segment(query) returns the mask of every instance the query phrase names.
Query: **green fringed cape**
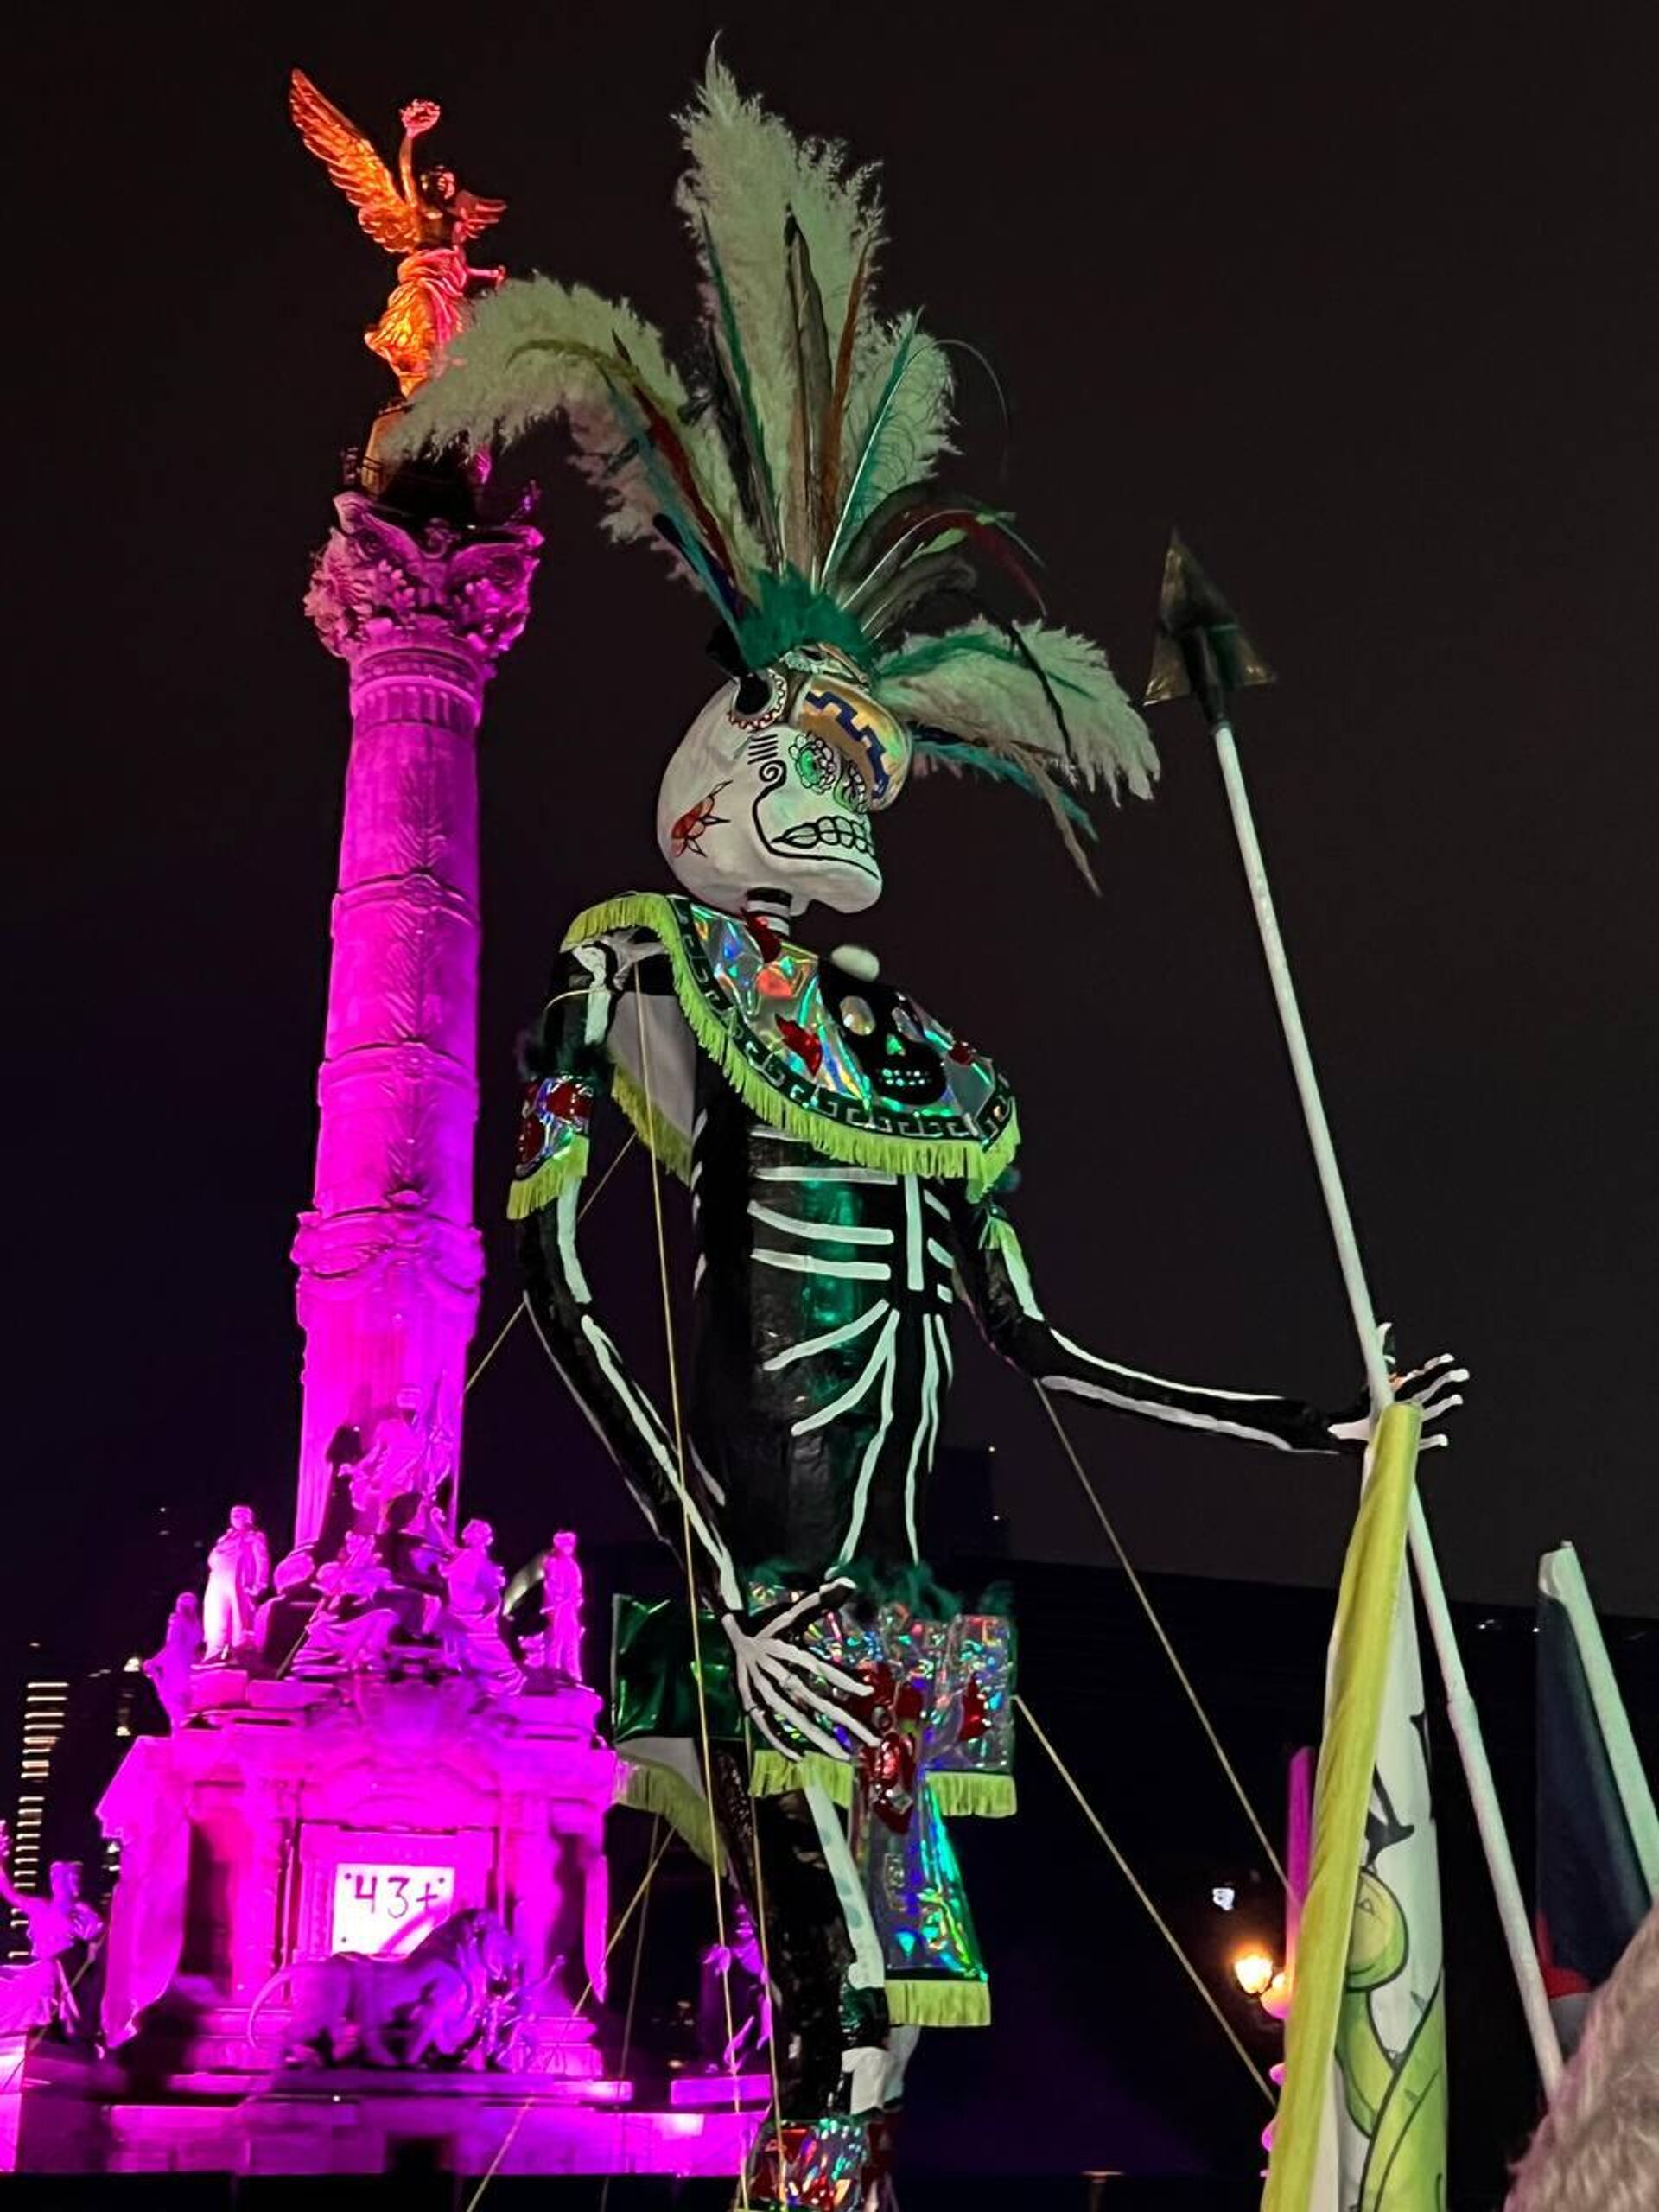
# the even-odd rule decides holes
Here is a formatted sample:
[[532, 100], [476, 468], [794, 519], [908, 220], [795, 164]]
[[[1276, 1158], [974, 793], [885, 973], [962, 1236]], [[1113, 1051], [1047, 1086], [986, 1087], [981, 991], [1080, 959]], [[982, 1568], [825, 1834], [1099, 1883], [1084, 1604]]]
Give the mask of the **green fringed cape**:
[[[581, 913], [563, 939], [566, 951], [620, 930], [646, 930], [668, 956], [680, 1024], [664, 1002], [638, 998], [615, 1019], [609, 1042], [616, 1101], [657, 1158], [682, 1180], [689, 1177], [695, 1052], [708, 1058], [759, 1117], [836, 1160], [889, 1172], [963, 1180], [976, 1195], [994, 1185], [1011, 1161], [1020, 1140], [1014, 1095], [989, 1058], [913, 1006], [923, 1048], [938, 1055], [942, 1096], [925, 1104], [895, 1105], [880, 1096], [824, 995], [817, 956], [760, 927], [679, 894], [634, 893], [616, 898]], [[579, 1135], [533, 1162], [512, 1185], [508, 1212], [518, 1219], [549, 1204], [586, 1171], [587, 1138]]]

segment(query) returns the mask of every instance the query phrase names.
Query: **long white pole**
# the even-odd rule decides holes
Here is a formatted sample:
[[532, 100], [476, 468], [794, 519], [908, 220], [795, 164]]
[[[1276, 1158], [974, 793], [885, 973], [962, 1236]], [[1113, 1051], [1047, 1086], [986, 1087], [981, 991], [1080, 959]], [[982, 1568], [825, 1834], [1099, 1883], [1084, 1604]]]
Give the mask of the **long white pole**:
[[[1550, 2095], [1561, 2072], [1561, 2056], [1476, 1707], [1471, 1694], [1421, 1497], [1413, 1491], [1409, 1526], [1410, 1552], [1444, 1682], [1446, 1708], [1471, 1799], [1508, 1949], [1541, 2082]], [[1213, 734], [1255, 917], [1336, 1247], [1341, 1274], [1364, 1361], [1375, 1417], [1392, 1400], [1392, 1384], [1282, 939], [1231, 726], [1224, 715], [1212, 725]]]

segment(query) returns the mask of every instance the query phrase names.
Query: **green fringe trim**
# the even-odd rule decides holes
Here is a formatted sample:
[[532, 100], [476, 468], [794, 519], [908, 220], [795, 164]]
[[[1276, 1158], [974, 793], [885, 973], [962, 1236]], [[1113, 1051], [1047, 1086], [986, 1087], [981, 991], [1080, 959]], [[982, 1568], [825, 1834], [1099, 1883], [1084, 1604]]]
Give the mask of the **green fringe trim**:
[[1016, 1785], [1013, 1776], [977, 1770], [944, 1771], [931, 1772], [926, 1778], [937, 1810], [946, 1818], [967, 1817], [1006, 1818], [1014, 1816], [1018, 1809]]
[[554, 1157], [543, 1162], [531, 1177], [512, 1182], [508, 1191], [507, 1217], [512, 1221], [521, 1221], [555, 1201], [567, 1189], [580, 1182], [587, 1172], [590, 1141], [581, 1136]]
[[989, 1985], [984, 1981], [888, 1979], [885, 1986], [891, 2024], [925, 2027], [985, 2027], [991, 2022]]
[[660, 1109], [652, 1111], [644, 1090], [620, 1063], [612, 1063], [613, 1096], [640, 1140], [668, 1171], [683, 1183], [690, 1180], [693, 1152], [688, 1137], [676, 1128]]
[[[620, 928], [644, 927], [658, 937], [669, 957], [677, 1001], [697, 1044], [751, 1109], [771, 1125], [802, 1140], [827, 1158], [899, 1173], [960, 1179], [976, 1196], [998, 1180], [1020, 1147], [1018, 1111], [1011, 1112], [1007, 1125], [989, 1147], [959, 1139], [898, 1137], [851, 1128], [784, 1099], [747, 1062], [728, 1028], [709, 1007], [693, 977], [673, 906], [664, 893], [626, 893], [587, 909], [574, 920], [563, 943], [564, 950]], [[671, 1130], [661, 1113], [646, 1117], [636, 1090], [639, 1110], [626, 1108], [645, 1142], [655, 1133], [657, 1156], [682, 1177], [690, 1170], [675, 1165], [676, 1158], [690, 1155], [685, 1135]]]
[[622, 1807], [661, 1816], [699, 1859], [724, 1871], [724, 1857], [712, 1827], [708, 1803], [677, 1770], [646, 1760], [628, 1760], [614, 1802]]
[[810, 1751], [796, 1761], [772, 1749], [763, 1748], [753, 1752], [751, 1769], [751, 1794], [756, 1797], [779, 1795], [816, 1783], [836, 1806], [845, 1811], [853, 1802], [855, 1770], [851, 1764]]
[[[851, 1764], [811, 1751], [796, 1762], [767, 1747], [753, 1754], [750, 1789], [755, 1797], [776, 1795], [816, 1782], [842, 1810], [851, 1807], [855, 1772]], [[1012, 1818], [1017, 1809], [1017, 1789], [1012, 1776], [969, 1770], [931, 1772], [925, 1778], [936, 1810], [944, 1817]]]

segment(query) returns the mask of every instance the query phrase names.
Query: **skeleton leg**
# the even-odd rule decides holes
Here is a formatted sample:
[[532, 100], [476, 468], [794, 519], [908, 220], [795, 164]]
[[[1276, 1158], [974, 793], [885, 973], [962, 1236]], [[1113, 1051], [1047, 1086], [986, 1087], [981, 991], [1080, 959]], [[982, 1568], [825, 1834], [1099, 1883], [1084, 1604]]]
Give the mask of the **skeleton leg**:
[[[777, 2045], [782, 2108], [786, 2118], [858, 2113], [868, 2101], [868, 2068], [854, 2064], [853, 2053], [884, 2053], [888, 2028], [878, 1954], [873, 1981], [866, 1948], [848, 1920], [847, 1885], [859, 1880], [842, 1838], [843, 1868], [831, 1863], [836, 1855], [804, 1789], [755, 1800], [750, 1796], [746, 1758], [734, 1747], [712, 1747], [714, 1803], [734, 1872], [766, 1940], [766, 1957], [779, 2000]], [[756, 1848], [760, 1852], [760, 1881], [754, 1879]]]
[[869, 2115], [880, 2099], [887, 2063], [887, 2013], [880, 1952], [838, 1814], [816, 1783], [758, 1800], [750, 1796], [746, 1759], [734, 1746], [712, 1749], [711, 1794], [734, 1873], [746, 1887], [780, 2005], [778, 2023], [779, 2105], [755, 2138], [741, 2197], [755, 2212], [774, 2212], [809, 2202], [808, 2189], [850, 2190], [859, 2183], [869, 2160]]

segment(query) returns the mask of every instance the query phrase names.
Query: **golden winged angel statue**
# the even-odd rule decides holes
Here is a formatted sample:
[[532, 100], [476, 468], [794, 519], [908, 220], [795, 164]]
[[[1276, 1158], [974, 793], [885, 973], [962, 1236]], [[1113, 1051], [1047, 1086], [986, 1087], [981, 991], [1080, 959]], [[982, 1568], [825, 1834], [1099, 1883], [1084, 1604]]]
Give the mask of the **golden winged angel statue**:
[[471, 294], [503, 282], [503, 268], [472, 269], [466, 257], [466, 245], [500, 218], [506, 202], [480, 197], [459, 188], [454, 173], [442, 166], [416, 170], [416, 143], [439, 122], [441, 110], [433, 101], [413, 101], [400, 111], [404, 131], [396, 179], [363, 133], [297, 68], [290, 79], [289, 111], [304, 143], [357, 210], [359, 225], [379, 246], [399, 257], [396, 285], [378, 322], [365, 333], [366, 345], [391, 368], [405, 399], [424, 381], [442, 349], [467, 326]]

